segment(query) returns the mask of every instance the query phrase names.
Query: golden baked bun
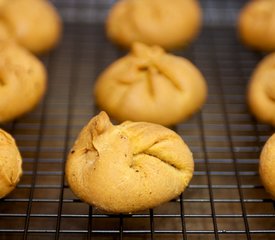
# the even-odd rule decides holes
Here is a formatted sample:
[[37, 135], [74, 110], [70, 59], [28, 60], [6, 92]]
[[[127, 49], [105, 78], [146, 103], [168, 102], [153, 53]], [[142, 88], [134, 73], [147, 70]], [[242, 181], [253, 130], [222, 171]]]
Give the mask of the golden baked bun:
[[23, 48], [14, 43], [7, 41], [0, 41], [0, 117], [0, 122], [4, 122], [12, 120], [20, 116], [21, 115], [30, 111], [37, 105], [44, 94], [46, 86], [46, 73], [43, 64], [33, 55]]
[[259, 171], [262, 182], [266, 190], [266, 191], [270, 193], [273, 199], [275, 199], [275, 133], [267, 142], [264, 147], [261, 154], [260, 159]]
[[16, 186], [19, 181], [22, 174], [22, 160], [18, 149], [14, 140], [11, 135], [4, 131], [5, 130], [0, 129], [0, 198], [4, 197], [12, 191]]
[[161, 48], [156, 46], [150, 47], [137, 43], [132, 47], [132, 52], [115, 62], [103, 72], [96, 82], [94, 92], [97, 103], [101, 109], [105, 111], [114, 118], [120, 121], [130, 120], [133, 121], [143, 121], [156, 123], [164, 125], [170, 125], [175, 124], [187, 118], [195, 112], [200, 109], [206, 98], [207, 88], [204, 78], [197, 68], [190, 62], [186, 59], [165, 53]]
[[108, 212], [115, 213], [129, 213], [155, 207], [178, 196], [187, 186], [193, 175], [194, 162], [190, 150], [180, 137], [175, 132], [160, 125], [142, 122], [130, 122], [128, 121], [116, 126], [112, 125], [106, 113], [102, 112], [95, 117], [83, 128], [70, 153], [66, 165], [66, 175], [68, 183], [71, 189], [77, 197], [86, 202]]
[[26, 48], [34, 53], [38, 54], [49, 50], [55, 46], [58, 42], [60, 38], [62, 29], [61, 20], [56, 10], [50, 2], [45, 0], [11, 0], [5, 2], [1, 8], [0, 14], [0, 18], [7, 27], [12, 35], [19, 44]]
[[108, 37], [114, 42], [124, 47], [129, 48], [136, 41], [151, 45], [159, 45], [167, 49], [177, 48], [187, 44], [196, 37], [200, 29], [202, 20], [202, 12], [198, 0], [175, 0], [171, 1], [167, 0], [119, 0], [110, 11], [107, 21], [106, 28]]
[[239, 30], [239, 34], [242, 41], [247, 45], [255, 49], [265, 51], [271, 51], [275, 50], [275, 0], [260, 0], [256, 1], [249, 1], [241, 11], [240, 13], [238, 26]]
[[5, 24], [0, 19], [0, 41], [14, 41], [13, 37]]
[[0, 8], [7, 2], [11, 0], [0, 0]]
[[271, 125], [275, 126], [275, 67], [274, 69], [275, 63], [275, 53], [272, 53], [264, 58], [259, 64], [256, 68], [249, 83], [248, 88], [247, 99], [248, 97], [248, 103], [252, 113], [256, 116], [257, 119], [265, 123], [271, 124]]

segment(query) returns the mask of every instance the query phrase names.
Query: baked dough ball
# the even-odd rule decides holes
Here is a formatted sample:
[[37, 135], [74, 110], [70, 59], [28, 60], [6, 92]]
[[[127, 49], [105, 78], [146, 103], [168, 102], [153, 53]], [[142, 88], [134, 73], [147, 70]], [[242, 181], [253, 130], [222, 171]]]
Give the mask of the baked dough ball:
[[267, 192], [269, 192], [273, 198], [274, 200], [275, 198], [275, 133], [267, 142], [264, 147], [261, 154], [260, 159], [259, 171], [262, 182]]
[[0, 41], [0, 122], [4, 122], [12, 120], [25, 113], [33, 109], [38, 103], [44, 94], [46, 86], [46, 73], [43, 64], [33, 55], [23, 48], [13, 43], [5, 41]]
[[131, 53], [115, 62], [108, 68], [104, 71], [97, 81], [95, 87], [95, 95], [98, 105], [111, 116], [119, 121], [123, 121], [127, 120], [152, 122], [164, 125], [170, 125], [175, 124], [187, 118], [201, 107], [206, 98], [207, 88], [204, 78], [196, 67], [186, 59], [165, 53], [161, 48], [156, 46], [150, 47], [138, 43], [133, 46]]
[[4, 131], [5, 130], [0, 129], [0, 198], [2, 198], [11, 192], [16, 186], [19, 181], [22, 174], [22, 160], [19, 152], [15, 142], [11, 135]]
[[171, 49], [183, 46], [187, 44], [196, 37], [201, 27], [202, 12], [197, 0], [175, 0], [171, 1], [167, 0], [120, 0], [112, 8], [107, 19], [107, 35], [111, 40], [120, 45], [127, 48], [131, 47], [132, 43], [137, 41], [152, 45], [159, 45], [167, 49]]
[[0, 41], [14, 41], [14, 40], [6, 25], [0, 20]]
[[7, 2], [11, 0], [0, 0], [0, 8]]
[[248, 87], [248, 103], [252, 113], [255, 115], [257, 119], [263, 122], [268, 123], [275, 126], [275, 53], [272, 53], [263, 59], [256, 68], [253, 74]]
[[192, 155], [188, 147], [183, 141], [175, 132], [160, 125], [142, 122], [130, 122], [128, 121], [116, 126], [112, 125], [106, 113], [102, 112], [95, 117], [84, 127], [68, 157], [66, 165], [66, 175], [68, 183], [70, 187], [77, 197], [86, 202], [108, 212], [115, 213], [129, 213], [154, 207], [172, 199], [178, 196], [187, 186], [192, 177], [194, 165]]
[[255, 49], [265, 51], [270, 51], [275, 50], [275, 0], [260, 0], [256, 1], [249, 1], [240, 13], [239, 20], [239, 33], [240, 37], [245, 44]]
[[12, 35], [18, 43], [34, 53], [40, 53], [49, 50], [55, 46], [59, 40], [61, 35], [61, 20], [57, 12], [50, 2], [43, 0], [11, 0], [5, 2], [1, 8], [0, 14], [0, 18], [7, 27]]

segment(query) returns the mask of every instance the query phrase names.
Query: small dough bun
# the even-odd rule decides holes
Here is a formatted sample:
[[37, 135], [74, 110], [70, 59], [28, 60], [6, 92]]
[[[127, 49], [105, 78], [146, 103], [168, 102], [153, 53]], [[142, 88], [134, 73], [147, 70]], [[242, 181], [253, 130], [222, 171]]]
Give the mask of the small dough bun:
[[238, 26], [239, 30], [239, 34], [242, 41], [248, 46], [255, 49], [263, 51], [271, 51], [275, 50], [275, 0], [259, 0], [255, 1], [249, 1], [241, 11], [240, 13]]
[[198, 69], [190, 62], [184, 58], [165, 53], [163, 49], [157, 46], [149, 47], [143, 44], [136, 43], [129, 54], [115, 62], [103, 72], [96, 82], [94, 91], [96, 100], [100, 108], [119, 121], [127, 121], [125, 120], [151, 122], [164, 125], [172, 125], [186, 119], [195, 112], [200, 109], [205, 101], [207, 93], [207, 87], [204, 78]]
[[0, 8], [7, 2], [12, 0], [0, 0]]
[[44, 0], [11, 0], [9, 1], [5, 1], [1, 8], [0, 15], [0, 19], [7, 27], [11, 34], [19, 44], [26, 48], [32, 52], [37, 54], [45, 52], [49, 50], [55, 46], [58, 42], [60, 38], [61, 34], [62, 25], [61, 20], [56, 10], [52, 4], [48, 1]]
[[19, 181], [22, 174], [22, 159], [20, 155], [19, 151], [14, 140], [11, 135], [4, 131], [5, 130], [0, 129], [0, 198], [4, 197], [12, 191], [16, 186]]
[[187, 45], [190, 42], [196, 37], [200, 29], [202, 20], [202, 12], [198, 0], [175, 0], [171, 1], [167, 0], [120, 0], [114, 5], [109, 14], [106, 25], [108, 37], [114, 42], [126, 48], [130, 48], [132, 44], [136, 41], [151, 45], [159, 45], [167, 49], [172, 49]]
[[261, 154], [260, 158], [260, 162], [259, 171], [262, 182], [267, 192], [269, 192], [274, 200], [275, 200], [275, 133], [267, 142], [264, 147]]
[[271, 125], [275, 126], [275, 53], [272, 53], [264, 58], [259, 64], [256, 68], [253, 74], [248, 87], [248, 103], [252, 113], [256, 116], [257, 119], [265, 123], [271, 124]]
[[0, 117], [0, 122], [6, 122], [14, 119], [32, 110], [39, 102], [44, 94], [46, 87], [46, 73], [43, 64], [33, 55], [23, 48], [14, 43], [7, 41], [0, 41]]
[[83, 128], [70, 153], [66, 165], [66, 175], [68, 183], [71, 189], [77, 197], [86, 202], [108, 212], [115, 213], [129, 213], [152, 208], [177, 197], [187, 186], [193, 176], [194, 164], [191, 152], [180, 136], [178, 136], [175, 132], [160, 125], [142, 122], [132, 122], [128, 121], [116, 126], [112, 125], [106, 113], [102, 112], [95, 117]]
[[0, 41], [14, 41], [13, 37], [10, 32], [6, 25], [0, 20]]

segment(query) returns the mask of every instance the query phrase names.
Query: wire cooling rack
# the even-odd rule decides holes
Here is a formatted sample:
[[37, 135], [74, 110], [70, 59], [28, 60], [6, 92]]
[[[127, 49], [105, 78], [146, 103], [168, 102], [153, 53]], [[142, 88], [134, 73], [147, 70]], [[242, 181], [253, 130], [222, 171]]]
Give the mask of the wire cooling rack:
[[[103, 23], [82, 23], [66, 23], [62, 44], [54, 51], [42, 58], [48, 70], [49, 80], [47, 95], [35, 111], [17, 120], [2, 127], [14, 136], [24, 159], [24, 173], [19, 185], [9, 196], [0, 201], [0, 239], [147, 239], [204, 239], [245, 239], [262, 240], [275, 239], [275, 221], [274, 204], [260, 182], [258, 171], [258, 157], [264, 143], [274, 130], [266, 125], [257, 123], [249, 113], [245, 101], [246, 85], [253, 69], [262, 56], [243, 47], [237, 40], [234, 26], [223, 27], [206, 25], [198, 39], [186, 49], [175, 53], [184, 56], [193, 61], [205, 75], [209, 88], [209, 97], [203, 109], [186, 122], [173, 127], [181, 135], [194, 153], [196, 171], [189, 187], [179, 198], [150, 210], [129, 215], [108, 215], [82, 202], [72, 194], [64, 178], [64, 165], [67, 154], [81, 128], [98, 112], [91, 94], [94, 81], [101, 71], [124, 53], [111, 44], [105, 37]], [[212, 1], [203, 1], [205, 5]], [[61, 12], [64, 10], [60, 1]]]

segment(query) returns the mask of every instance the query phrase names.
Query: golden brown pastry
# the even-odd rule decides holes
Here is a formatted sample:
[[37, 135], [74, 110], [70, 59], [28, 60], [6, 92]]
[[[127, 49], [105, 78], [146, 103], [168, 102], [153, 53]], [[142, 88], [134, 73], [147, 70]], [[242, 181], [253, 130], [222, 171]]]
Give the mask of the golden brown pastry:
[[112, 8], [107, 19], [106, 30], [109, 38], [116, 43], [124, 47], [129, 48], [136, 41], [151, 45], [159, 45], [167, 49], [177, 48], [187, 44], [196, 37], [201, 27], [202, 12], [197, 0], [175, 0], [171, 1], [167, 0], [120, 0]]
[[0, 0], [0, 8], [7, 2], [11, 0]]
[[256, 1], [249, 1], [245, 6], [240, 13], [238, 26], [239, 28], [239, 34], [242, 41], [247, 45], [255, 49], [265, 51], [271, 51], [275, 50], [275, 0], [260, 0]]
[[275, 133], [274, 135], [270, 137], [270, 138], [265, 145], [263, 149], [260, 157], [260, 161], [259, 170], [261, 179], [264, 186], [267, 192], [269, 192], [273, 198], [274, 200], [275, 198]]
[[25, 113], [33, 109], [38, 103], [44, 94], [46, 86], [46, 73], [43, 64], [33, 55], [23, 48], [11, 42], [5, 41], [0, 41], [0, 117], [0, 122], [4, 122], [12, 120]]
[[83, 128], [70, 153], [66, 165], [66, 175], [68, 183], [71, 189], [77, 197], [84, 201], [108, 212], [117, 213], [128, 213], [154, 207], [172, 199], [178, 196], [187, 186], [192, 177], [194, 165], [192, 155], [189, 149], [182, 139], [175, 132], [160, 125], [142, 122], [130, 122], [128, 121], [116, 126], [112, 125], [106, 113], [102, 112], [96, 116]]
[[11, 192], [16, 186], [19, 181], [22, 174], [22, 160], [18, 149], [14, 140], [11, 135], [4, 131], [5, 130], [0, 129], [0, 198], [2, 198]]
[[55, 46], [58, 42], [60, 38], [61, 34], [61, 20], [56, 10], [50, 2], [45, 0], [11, 0], [5, 2], [1, 8], [0, 15], [0, 19], [7, 27], [11, 34], [19, 44], [23, 46], [31, 51], [35, 53], [41, 53], [49, 50]]
[[6, 25], [0, 20], [0, 41], [14, 41], [14, 39], [10, 32], [9, 31]]
[[152, 122], [164, 125], [172, 125], [186, 119], [200, 108], [206, 99], [207, 87], [204, 78], [196, 67], [186, 59], [165, 53], [161, 48], [156, 46], [152, 47], [137, 43], [132, 47], [132, 52], [115, 62], [102, 73], [95, 85], [95, 95], [98, 105], [111, 116], [119, 121], [123, 121], [127, 120]]
[[268, 123], [275, 126], [275, 66], [275, 53], [272, 53], [263, 59], [256, 68], [253, 74], [248, 87], [248, 103], [252, 113], [255, 115], [257, 119], [263, 122]]

